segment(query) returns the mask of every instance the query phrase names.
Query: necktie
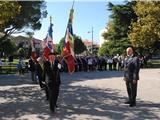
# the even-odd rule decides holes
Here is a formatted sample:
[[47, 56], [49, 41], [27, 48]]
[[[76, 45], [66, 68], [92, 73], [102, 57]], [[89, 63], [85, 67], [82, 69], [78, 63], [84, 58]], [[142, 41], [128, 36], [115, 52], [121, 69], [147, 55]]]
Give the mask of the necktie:
[[53, 71], [53, 62], [51, 62], [51, 67]]

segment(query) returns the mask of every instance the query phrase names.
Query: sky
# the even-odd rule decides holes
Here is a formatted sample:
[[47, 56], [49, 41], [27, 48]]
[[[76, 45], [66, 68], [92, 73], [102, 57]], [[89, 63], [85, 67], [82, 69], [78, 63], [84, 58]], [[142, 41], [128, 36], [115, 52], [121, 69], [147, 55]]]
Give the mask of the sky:
[[[81, 37], [83, 41], [85, 39], [91, 40], [92, 38], [92, 36], [91, 31], [89, 34], [88, 32], [92, 30], [92, 26], [93, 28], [93, 42], [95, 43], [99, 43], [99, 34], [100, 30], [104, 29], [106, 26], [109, 20], [109, 17], [111, 13], [110, 11], [107, 11], [107, 5], [109, 1], [115, 4], [122, 4], [124, 0], [79, 0], [75, 0], [74, 5], [74, 11], [73, 26], [72, 24], [73, 29], [73, 33]], [[32, 37], [42, 40], [46, 37], [50, 23], [50, 16], [52, 16], [52, 23], [54, 24], [53, 29], [53, 43], [59, 43], [60, 39], [63, 37], [64, 37], [66, 29], [69, 16], [69, 14], [73, 1], [74, 0], [47, 0], [46, 2], [48, 14], [47, 17], [42, 20], [42, 25], [41, 29], [34, 32], [34, 36]]]

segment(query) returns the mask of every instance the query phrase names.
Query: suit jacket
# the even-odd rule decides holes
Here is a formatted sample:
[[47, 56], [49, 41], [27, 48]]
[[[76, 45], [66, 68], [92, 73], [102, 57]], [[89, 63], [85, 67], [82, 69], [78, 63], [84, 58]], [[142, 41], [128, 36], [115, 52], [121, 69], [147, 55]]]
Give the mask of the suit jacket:
[[125, 60], [124, 67], [124, 77], [128, 79], [127, 80], [131, 81], [134, 80], [139, 80], [139, 68], [140, 70], [139, 62], [139, 58], [135, 56], [131, 56], [133, 57], [129, 57]]
[[42, 69], [42, 67], [38, 62], [36, 65], [36, 73], [39, 78], [43, 81], [45, 81], [45, 76], [44, 65]]
[[35, 65], [33, 60], [31, 58], [29, 61], [29, 67], [30, 65], [29, 70], [33, 72], [35, 71]]
[[60, 75], [58, 65], [59, 61], [57, 60], [55, 60], [52, 67], [51, 63], [48, 61], [47, 60], [44, 64], [44, 68], [46, 73], [48, 77], [48, 85], [51, 87], [56, 85], [60, 85]]

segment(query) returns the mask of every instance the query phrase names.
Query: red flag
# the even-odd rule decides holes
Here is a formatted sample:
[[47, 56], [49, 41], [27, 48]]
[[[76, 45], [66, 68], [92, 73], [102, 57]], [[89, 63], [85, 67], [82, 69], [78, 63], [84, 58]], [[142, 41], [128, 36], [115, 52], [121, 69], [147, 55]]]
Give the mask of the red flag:
[[44, 58], [48, 60], [49, 58], [50, 49], [46, 46], [43, 51], [43, 54]]
[[74, 54], [74, 47], [73, 32], [72, 26], [73, 12], [74, 12], [73, 7], [70, 11], [70, 15], [66, 31], [64, 43], [63, 48], [63, 56], [66, 62], [68, 67], [69, 73], [73, 73], [75, 71], [75, 67]]
[[32, 39], [31, 42], [31, 47], [32, 49], [31, 56], [34, 61], [35, 64], [36, 62], [36, 54], [34, 45], [34, 41]]
[[71, 73], [72, 74], [75, 70], [75, 64], [74, 57], [70, 54], [67, 55], [69, 56], [64, 56], [65, 61], [66, 61], [69, 73]]

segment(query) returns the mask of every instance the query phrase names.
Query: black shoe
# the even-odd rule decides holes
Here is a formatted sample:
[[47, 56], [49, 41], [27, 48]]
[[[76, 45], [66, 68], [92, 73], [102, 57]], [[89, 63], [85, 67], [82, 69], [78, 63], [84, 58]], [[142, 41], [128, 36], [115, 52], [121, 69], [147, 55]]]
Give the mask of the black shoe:
[[130, 104], [130, 101], [126, 101], [125, 104]]
[[55, 105], [56, 108], [58, 108], [58, 105]]
[[136, 106], [136, 103], [131, 103], [129, 106], [129, 107], [133, 107]]
[[50, 109], [50, 110], [53, 114], [55, 111], [54, 109]]

